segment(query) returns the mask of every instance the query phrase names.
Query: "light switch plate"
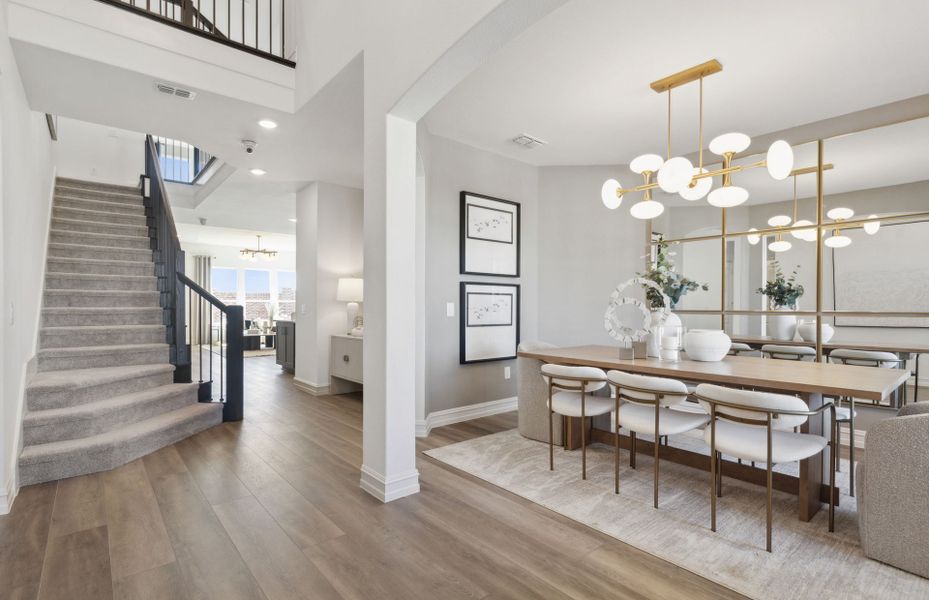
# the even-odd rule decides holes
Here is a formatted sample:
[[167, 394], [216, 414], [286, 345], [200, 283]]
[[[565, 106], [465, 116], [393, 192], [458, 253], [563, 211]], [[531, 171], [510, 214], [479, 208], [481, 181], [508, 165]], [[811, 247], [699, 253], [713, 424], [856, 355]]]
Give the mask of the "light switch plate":
[[504, 376], [507, 381], [511, 378], [511, 368], [510, 366], [506, 366], [505, 368], [504, 366]]
[[447, 317], [454, 317], [455, 315], [455, 303], [453, 302], [448, 302], [446, 305], [446, 313]]

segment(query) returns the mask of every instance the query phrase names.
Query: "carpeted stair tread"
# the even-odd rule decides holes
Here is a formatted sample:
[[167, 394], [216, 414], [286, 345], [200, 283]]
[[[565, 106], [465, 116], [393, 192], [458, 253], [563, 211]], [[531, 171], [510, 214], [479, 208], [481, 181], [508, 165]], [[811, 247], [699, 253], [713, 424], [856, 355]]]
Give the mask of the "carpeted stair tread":
[[54, 230], [65, 231], [93, 233], [105, 233], [115, 235], [125, 235], [137, 237], [139, 236], [148, 237], [148, 227], [144, 224], [137, 224], [115, 223], [60, 217], [53, 217], [51, 226]]
[[40, 348], [47, 349], [62, 347], [73, 347], [78, 344], [85, 347], [95, 347], [126, 344], [136, 344], [161, 342], [165, 340], [165, 329], [163, 325], [153, 324], [146, 325], [114, 325], [110, 326], [88, 325], [45, 327], [40, 328]]
[[174, 371], [175, 367], [169, 363], [160, 364], [121, 366], [101, 368], [79, 369], [64, 371], [50, 371], [36, 373], [27, 386], [27, 393], [31, 391], [53, 391], [92, 386], [124, 380], [147, 375]]
[[19, 460], [21, 484], [26, 485], [112, 469], [220, 423], [222, 419], [222, 403], [196, 403], [142, 421], [89, 437], [28, 446], [23, 449]]
[[65, 230], [53, 228], [49, 230], [50, 238], [54, 243], [72, 243], [87, 244], [112, 248], [127, 248], [148, 249], [151, 240], [145, 236], [87, 232]]
[[143, 198], [139, 189], [132, 192], [127, 192], [115, 190], [57, 185], [55, 190], [56, 196], [63, 195], [82, 197], [102, 198], [112, 202], [123, 203], [142, 203]]
[[128, 344], [43, 348], [37, 351], [38, 371], [43, 372], [57, 370], [64, 370], [161, 363], [169, 363], [169, 344], [163, 343]]
[[57, 195], [54, 200], [53, 208], [72, 208], [105, 212], [115, 214], [138, 216], [145, 216], [145, 211], [144, 204], [134, 204], [115, 202], [91, 198], [62, 195]]
[[152, 253], [151, 249], [132, 248], [115, 248], [107, 246], [97, 246], [86, 244], [75, 244], [59, 242], [53, 242], [49, 244], [49, 258], [58, 258], [62, 257], [67, 258], [99, 258], [102, 256], [110, 255], [127, 259], [131, 258], [151, 262], [152, 258]]
[[157, 278], [152, 274], [144, 275], [104, 274], [98, 273], [75, 273], [48, 271], [46, 275], [46, 289], [71, 289], [83, 291], [156, 291]]
[[147, 224], [147, 219], [144, 214], [124, 214], [101, 210], [97, 210], [64, 206], [54, 206], [53, 211], [55, 218], [59, 218], [84, 221], [88, 221], [100, 223], [118, 223], [131, 225], [144, 226]]
[[153, 343], [151, 344], [134, 344], [105, 346], [69, 347], [42, 349], [38, 351], [38, 355], [62, 357], [63, 356], [72, 356], [84, 354], [116, 354], [128, 352], [161, 349], [168, 349], [167, 343]]
[[46, 289], [44, 294], [45, 306], [49, 308], [58, 308], [67, 306], [84, 307], [154, 307], [159, 306], [160, 292], [151, 290], [91, 290], [69, 289]]
[[172, 383], [78, 405], [40, 410], [29, 410], [24, 417], [24, 442], [26, 446], [88, 437], [150, 418], [197, 402], [199, 385], [195, 383]]
[[99, 275], [121, 275], [154, 276], [154, 267], [151, 261], [143, 261], [111, 259], [103, 259], [58, 257], [50, 256], [47, 260], [47, 274], [67, 275], [84, 273]]
[[96, 189], [109, 190], [129, 194], [133, 193], [140, 194], [141, 192], [139, 187], [135, 185], [125, 185], [102, 182], [97, 182], [78, 179], [65, 177], [56, 177], [56, 186], [70, 187], [82, 189]]
[[45, 307], [42, 312], [44, 326], [112, 325], [125, 324], [129, 325], [142, 324], [163, 324], [163, 310], [159, 305], [149, 307]]
[[166, 361], [159, 363], [142, 363], [135, 365], [118, 364], [113, 366], [81, 369], [39, 371], [26, 387], [26, 410], [31, 411], [40, 411], [71, 407], [146, 390], [174, 383], [174, 366]]

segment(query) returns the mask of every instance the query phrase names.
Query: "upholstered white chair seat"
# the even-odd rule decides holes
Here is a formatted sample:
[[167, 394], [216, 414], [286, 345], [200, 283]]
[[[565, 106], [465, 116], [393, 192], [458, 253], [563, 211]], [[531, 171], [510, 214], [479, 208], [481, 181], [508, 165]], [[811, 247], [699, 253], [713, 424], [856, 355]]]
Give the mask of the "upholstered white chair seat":
[[[751, 461], [760, 462], [767, 462], [767, 431], [765, 427], [752, 426], [720, 420], [716, 424], [716, 450], [722, 454]], [[791, 462], [808, 458], [822, 451], [827, 445], [826, 438], [816, 435], [772, 430], [772, 464]], [[704, 432], [705, 443], [710, 444], [711, 436], [711, 428], [707, 427]]]
[[[852, 413], [851, 409], [846, 407], [840, 407], [836, 406], [836, 420], [841, 422], [845, 422], [850, 421]], [[857, 416], [857, 410], [854, 414]]]
[[755, 352], [755, 351], [750, 345], [743, 343], [733, 342], [730, 346], [729, 355], [738, 355], [742, 353]]
[[771, 344], [762, 345], [761, 351], [772, 358], [779, 359], [790, 359], [797, 360], [799, 356], [801, 360], [812, 360], [816, 355], [816, 349], [804, 346], [795, 346]]
[[898, 357], [894, 354], [889, 352], [857, 350], [853, 349], [836, 349], [830, 353], [830, 361], [838, 363], [844, 363], [850, 365], [889, 368], [893, 368], [898, 366]]
[[[659, 426], [659, 436], [665, 436], [676, 435], [702, 426], [708, 422], [709, 416], [702, 410], [698, 413], [680, 410], [676, 409], [664, 408], [660, 409]], [[620, 406], [619, 420], [622, 427], [645, 434], [654, 432], [654, 422], [655, 410], [654, 406], [648, 406], [629, 403], [625, 403]]]
[[[562, 391], [553, 393], [552, 404], [554, 412], [569, 417], [581, 417], [581, 394], [574, 392], [568, 392]], [[588, 417], [602, 415], [610, 412], [615, 408], [614, 400], [608, 397], [587, 395], [585, 402], [585, 415]]]

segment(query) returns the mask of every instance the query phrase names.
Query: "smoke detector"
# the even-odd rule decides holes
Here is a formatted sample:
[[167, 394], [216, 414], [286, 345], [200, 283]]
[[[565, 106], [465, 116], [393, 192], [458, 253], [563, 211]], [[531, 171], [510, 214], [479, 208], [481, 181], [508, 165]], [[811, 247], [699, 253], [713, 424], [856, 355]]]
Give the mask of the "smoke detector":
[[174, 85], [162, 82], [155, 82], [154, 86], [157, 91], [165, 94], [170, 95], [187, 100], [194, 100], [198, 96], [196, 92], [178, 87]]
[[513, 142], [527, 149], [532, 149], [546, 144], [548, 142], [527, 134], [520, 134], [512, 139]]

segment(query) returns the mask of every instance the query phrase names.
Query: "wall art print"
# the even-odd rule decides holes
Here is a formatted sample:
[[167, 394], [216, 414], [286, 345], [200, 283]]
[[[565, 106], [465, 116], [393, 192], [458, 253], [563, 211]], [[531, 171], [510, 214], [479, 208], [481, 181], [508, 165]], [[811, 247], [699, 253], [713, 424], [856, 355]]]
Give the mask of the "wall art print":
[[515, 358], [519, 339], [519, 285], [470, 282], [460, 282], [460, 363], [464, 364], [511, 359]]
[[519, 277], [520, 249], [520, 207], [518, 203], [464, 191], [460, 195], [461, 210], [460, 241], [460, 273], [465, 274]]

